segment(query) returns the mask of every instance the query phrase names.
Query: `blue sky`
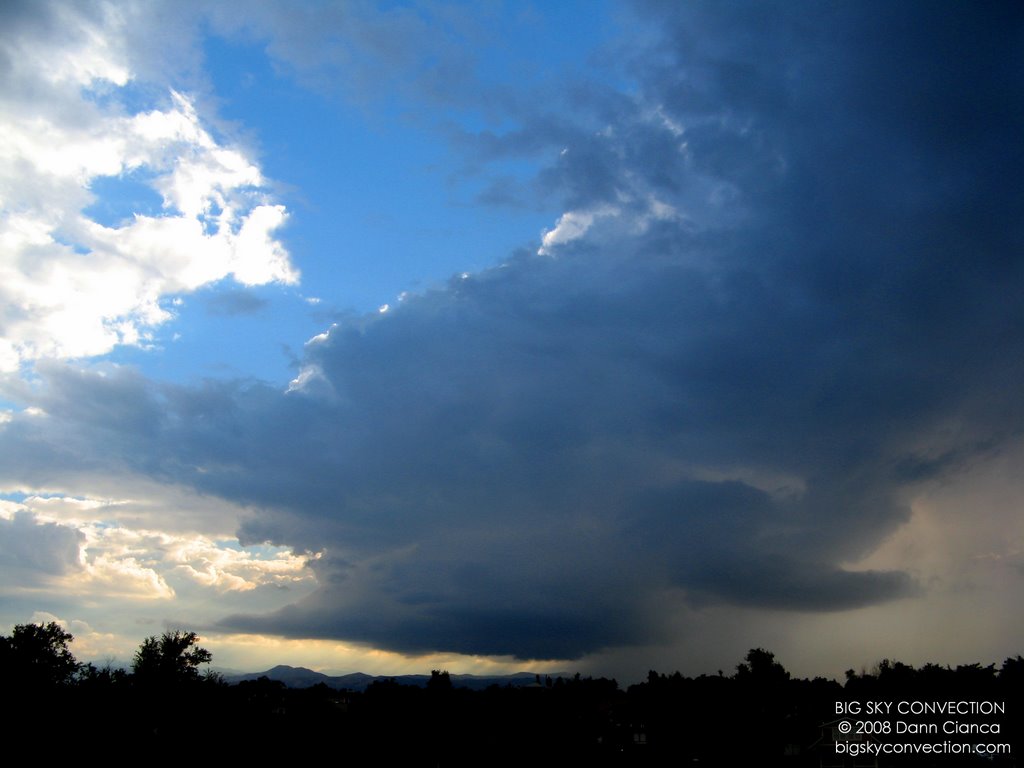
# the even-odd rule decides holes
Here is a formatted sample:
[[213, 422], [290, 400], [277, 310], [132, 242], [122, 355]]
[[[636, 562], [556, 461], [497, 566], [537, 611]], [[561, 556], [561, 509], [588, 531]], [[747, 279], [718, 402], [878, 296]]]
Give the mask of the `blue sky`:
[[[497, 106], [475, 103], [462, 94], [418, 93], [412, 81], [433, 53], [428, 48], [386, 80], [394, 89], [380, 92], [377, 83], [309, 82], [288, 63], [268, 54], [266, 30], [242, 35], [205, 34], [197, 43], [202, 70], [201, 97], [211, 103], [211, 120], [256, 159], [276, 199], [288, 206], [289, 223], [279, 234], [303, 280], [295, 290], [249, 288], [247, 304], [223, 304], [224, 296], [242, 296], [231, 280], [208, 286], [176, 311], [177, 323], [162, 329], [165, 355], [155, 356], [127, 347], [112, 352], [115, 358], [171, 378], [234, 375], [286, 382], [303, 341], [316, 333], [335, 315], [369, 312], [396, 303], [402, 293], [442, 286], [451, 275], [491, 267], [519, 248], [535, 248], [561, 212], [557, 195], [508, 200], [489, 205], [479, 200], [492, 185], [525, 184], [561, 150], [549, 146], [508, 158], [482, 160], [458, 151], [459, 134], [517, 129], [516, 117]], [[551, 89], [551, 81], [587, 72], [598, 50], [612, 35], [616, 24], [608, 6], [590, 2], [584, 11], [567, 4], [541, 10], [531, 5], [496, 6], [477, 19], [455, 9], [407, 8], [412, 17], [429, 19], [463, 13], [481, 48], [458, 52], [472, 59], [474, 70], [465, 90]], [[99, 197], [91, 210], [102, 224], [161, 207], [152, 187], [130, 176], [95, 178], [90, 189]], [[215, 335], [205, 330], [206, 314], [219, 314]], [[568, 40], [560, 31], [568, 25], [574, 30]], [[533, 53], [544, 50], [543, 67]], [[268, 354], [268, 339], [279, 349]]]
[[249, 670], [287, 662], [332, 671], [579, 669], [631, 679], [653, 667], [698, 672], [733, 667], [750, 647], [768, 647], [796, 673], [832, 675], [882, 659], [984, 664], [1020, 652], [1024, 626], [1010, 608], [1024, 572], [1019, 473], [1024, 417], [1014, 388], [1022, 373], [1020, 8], [996, 2], [984, 14], [959, 4], [636, 3], [12, 3], [1, 11], [3, 151], [0, 155], [0, 528], [0, 623], [57, 618], [73, 631], [82, 658], [126, 657], [143, 636], [177, 626], [199, 631], [221, 665]]

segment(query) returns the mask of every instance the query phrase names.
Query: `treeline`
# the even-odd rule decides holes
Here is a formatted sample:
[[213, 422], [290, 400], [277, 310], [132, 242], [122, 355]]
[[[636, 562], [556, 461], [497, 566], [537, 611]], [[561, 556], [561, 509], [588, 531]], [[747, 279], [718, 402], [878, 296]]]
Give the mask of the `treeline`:
[[929, 664], [919, 668], [886, 660], [870, 671], [847, 671], [845, 681], [794, 679], [767, 650], [752, 649], [732, 674], [688, 676], [650, 672], [646, 681], [622, 690], [614, 679], [581, 677], [542, 679], [527, 687], [493, 686], [480, 692], [454, 686], [447, 672], [434, 671], [425, 687], [405, 686], [393, 681], [375, 681], [363, 692], [332, 689], [323, 684], [300, 690], [266, 678], [228, 685], [217, 674], [200, 671], [212, 659], [193, 632], [171, 632], [144, 640], [127, 670], [78, 663], [67, 646], [73, 638], [57, 624], [17, 626], [10, 636], [0, 636], [0, 669], [9, 743], [21, 742], [118, 763], [152, 756], [197, 760], [254, 758], [305, 759], [326, 757], [341, 765], [373, 765], [390, 762], [414, 766], [522, 765], [731, 766], [748, 764], [801, 766], [854, 765], [854, 760], [834, 755], [837, 702], [960, 701], [1002, 701], [1006, 710], [997, 716], [965, 716], [958, 719], [1000, 723], [1000, 733], [983, 740], [1011, 743], [1011, 754], [984, 758], [900, 756], [855, 762], [859, 765], [1014, 765], [1021, 734], [1020, 691], [1024, 676], [1024, 657], [1008, 658], [1000, 668], [975, 664], [952, 668]]

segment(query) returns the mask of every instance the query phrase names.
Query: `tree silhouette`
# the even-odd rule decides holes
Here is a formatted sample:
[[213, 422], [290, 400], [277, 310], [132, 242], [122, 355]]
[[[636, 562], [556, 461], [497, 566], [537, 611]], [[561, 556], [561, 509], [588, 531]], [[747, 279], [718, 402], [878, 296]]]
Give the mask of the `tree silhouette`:
[[441, 671], [434, 669], [431, 673], [431, 678], [427, 681], [426, 686], [428, 690], [437, 691], [451, 690], [453, 686], [451, 680], [448, 670]]
[[39, 689], [67, 685], [73, 681], [80, 666], [67, 646], [74, 637], [54, 621], [46, 624], [25, 624], [15, 626], [10, 637], [0, 637], [0, 665], [8, 679], [15, 683]]
[[197, 645], [199, 639], [196, 633], [177, 630], [172, 632], [165, 632], [160, 637], [152, 636], [145, 639], [134, 656], [132, 667], [136, 680], [142, 684], [169, 685], [179, 685], [195, 682], [200, 679], [199, 666], [208, 663], [212, 660], [212, 654], [207, 650]]
[[745, 658], [745, 663], [741, 663], [737, 667], [736, 679], [740, 681], [749, 681], [763, 685], [778, 685], [790, 679], [790, 673], [784, 669], [783, 665], [776, 661], [773, 653], [760, 648], [749, 650]]

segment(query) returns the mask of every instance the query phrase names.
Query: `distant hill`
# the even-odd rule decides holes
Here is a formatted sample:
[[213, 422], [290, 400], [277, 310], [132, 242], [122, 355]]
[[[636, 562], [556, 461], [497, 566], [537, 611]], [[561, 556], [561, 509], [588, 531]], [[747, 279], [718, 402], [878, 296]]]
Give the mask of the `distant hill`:
[[[279, 665], [262, 672], [224, 675], [224, 679], [231, 684], [255, 680], [262, 677], [282, 682], [289, 688], [307, 688], [322, 683], [332, 688], [363, 691], [373, 682], [379, 680], [393, 680], [402, 685], [425, 687], [431, 675], [421, 675], [373, 676], [358, 672], [337, 676], [331, 676], [302, 667], [293, 667], [286, 665]], [[450, 678], [454, 687], [463, 687], [475, 690], [483, 690], [492, 685], [520, 687], [536, 684], [536, 673], [521, 672], [512, 675], [500, 676], [480, 676], [465, 674], [451, 674]], [[548, 675], [553, 678], [559, 675]]]

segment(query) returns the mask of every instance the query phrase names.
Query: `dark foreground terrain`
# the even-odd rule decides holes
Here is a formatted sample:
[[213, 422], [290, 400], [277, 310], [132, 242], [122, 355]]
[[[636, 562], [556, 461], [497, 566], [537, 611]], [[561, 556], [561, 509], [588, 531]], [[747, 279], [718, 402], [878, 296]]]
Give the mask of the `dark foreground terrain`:
[[[320, 684], [298, 690], [264, 677], [229, 685], [216, 674], [201, 674], [200, 667], [211, 659], [192, 633], [171, 633], [144, 641], [130, 671], [77, 664], [66, 647], [70, 637], [57, 626], [22, 625], [0, 640], [6, 744], [27, 746], [42, 759], [95, 755], [115, 764], [175, 760], [202, 765], [213, 759], [329, 760], [336, 765], [484, 766], [488, 765], [705, 766], [779, 765], [784, 766], [1015, 766], [1019, 759], [1024, 658], [1007, 659], [1001, 666], [913, 667], [883, 660], [871, 673], [848, 672], [845, 681], [793, 679], [767, 650], [753, 649], [733, 673], [691, 678], [650, 672], [646, 681], [623, 690], [611, 679], [537, 677], [530, 685], [493, 685], [481, 691], [457, 686], [446, 672], [435, 671], [423, 686], [378, 679], [359, 692]], [[964, 754], [961, 744], [1008, 744], [1008, 749], [979, 756]]]

